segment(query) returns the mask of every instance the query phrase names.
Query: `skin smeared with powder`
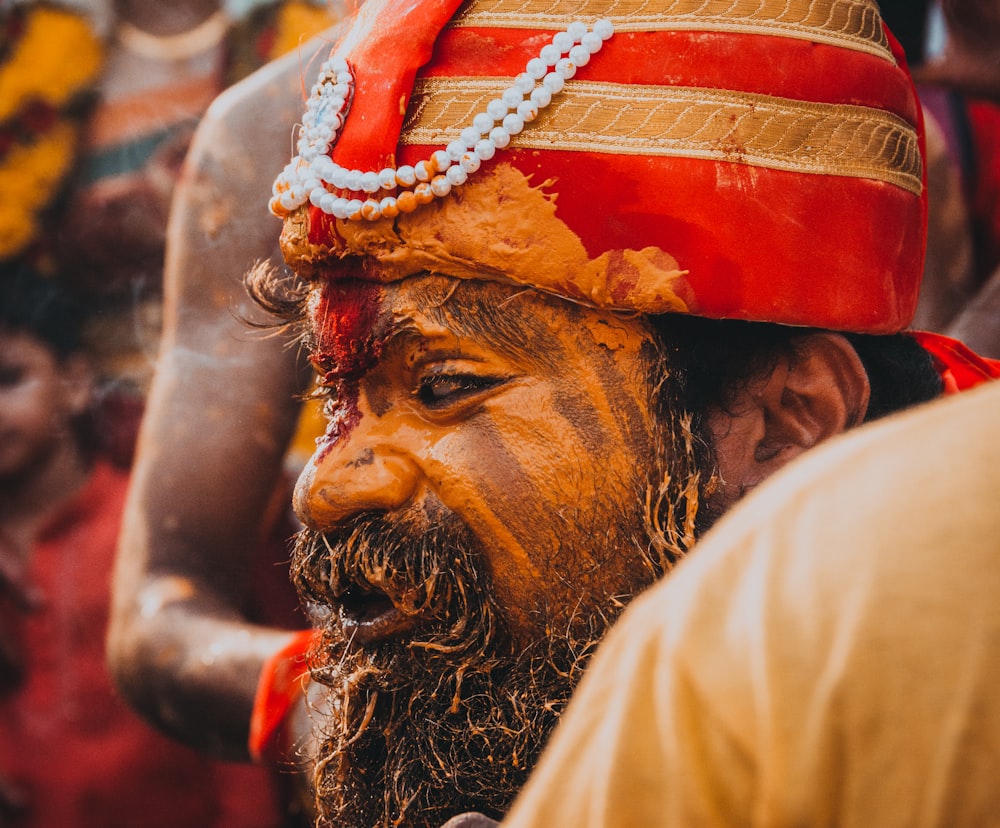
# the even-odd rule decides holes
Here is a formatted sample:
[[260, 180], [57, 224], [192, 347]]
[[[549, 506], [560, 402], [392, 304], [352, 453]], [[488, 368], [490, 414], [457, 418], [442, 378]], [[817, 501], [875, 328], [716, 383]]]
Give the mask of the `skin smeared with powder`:
[[498, 163], [447, 197], [391, 220], [350, 222], [328, 220], [317, 216], [317, 227], [309, 227], [310, 214], [304, 207], [285, 220], [281, 243], [286, 260], [301, 274], [325, 275], [338, 268], [337, 257], [364, 256], [378, 262], [378, 278], [393, 282], [424, 271], [447, 274], [462, 279], [487, 279], [532, 287], [593, 306], [658, 313], [689, 310], [683, 297], [689, 293], [684, 273], [670, 254], [657, 248], [609, 250], [591, 259], [580, 238], [556, 215], [555, 197], [546, 192], [546, 183], [537, 186], [510, 164]]
[[[394, 824], [432, 828], [466, 808], [500, 817], [521, 785], [595, 646], [628, 601], [663, 572], [646, 504], [666, 480], [694, 480], [693, 469], [670, 458], [686, 457], [684, 444], [664, 438], [659, 380], [663, 364], [646, 317], [593, 309], [534, 289], [426, 273], [388, 283], [341, 281], [315, 283], [309, 302], [310, 341], [315, 365], [332, 392], [335, 425], [304, 470], [296, 487], [295, 508], [305, 526], [290, 560], [293, 580], [308, 605], [326, 608], [312, 678], [329, 688], [328, 707], [339, 712], [323, 723], [315, 791], [325, 823], [357, 828]], [[354, 385], [345, 403], [344, 377]], [[358, 296], [345, 301], [337, 288]], [[355, 272], [362, 262], [345, 260]]]
[[[418, 510], [429, 520], [443, 509], [453, 513], [483, 542], [500, 606], [509, 607], [521, 632], [538, 628], [538, 614], [570, 614], [584, 585], [609, 596], [627, 588], [628, 562], [594, 559], [589, 538], [636, 503], [612, 505], [608, 492], [630, 492], [638, 503], [644, 485], [634, 457], [648, 455], [652, 429], [644, 373], [648, 340], [643, 321], [579, 307], [539, 293], [486, 282], [460, 282], [446, 277], [425, 275], [378, 287], [353, 281], [319, 286], [310, 304], [314, 359], [325, 385], [335, 384], [336, 404], [329, 432], [300, 478], [295, 505], [306, 524], [324, 531], [360, 512]], [[571, 588], [562, 573], [567, 567], [580, 575]]]

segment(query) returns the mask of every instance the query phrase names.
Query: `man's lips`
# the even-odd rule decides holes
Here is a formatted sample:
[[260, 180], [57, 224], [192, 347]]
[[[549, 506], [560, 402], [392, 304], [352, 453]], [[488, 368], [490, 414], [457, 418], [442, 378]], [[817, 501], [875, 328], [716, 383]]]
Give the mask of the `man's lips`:
[[338, 613], [338, 623], [346, 640], [362, 645], [372, 644], [387, 639], [401, 636], [413, 630], [418, 624], [418, 618], [401, 612], [384, 593], [379, 591], [371, 592], [352, 585], [336, 598]]

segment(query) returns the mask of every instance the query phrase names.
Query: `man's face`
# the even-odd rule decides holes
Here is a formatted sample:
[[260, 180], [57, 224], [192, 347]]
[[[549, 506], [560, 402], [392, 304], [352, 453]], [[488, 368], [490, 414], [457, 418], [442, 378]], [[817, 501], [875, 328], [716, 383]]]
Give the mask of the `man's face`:
[[[530, 290], [425, 276], [385, 286], [333, 284], [313, 306], [314, 359], [321, 374], [332, 373], [336, 396], [327, 408], [332, 425], [298, 482], [295, 507], [306, 526], [322, 531], [341, 529], [359, 514], [372, 512], [434, 526], [446, 515], [468, 529], [482, 549], [483, 565], [512, 634], [528, 643], [556, 619], [566, 620], [579, 600], [601, 593], [602, 602], [631, 587], [634, 562], [626, 553], [602, 557], [600, 538], [641, 506], [652, 447], [645, 331], [638, 322], [579, 308]], [[394, 624], [419, 620], [357, 617], [344, 612], [344, 631], [362, 644], [392, 633]], [[360, 349], [345, 342], [368, 340]]]
[[384, 286], [358, 282], [334, 283], [316, 291], [310, 307], [312, 361], [332, 394], [328, 406], [329, 428], [296, 486], [295, 508], [306, 526], [293, 559], [293, 574], [305, 600], [326, 610], [325, 662], [316, 675], [333, 687], [334, 710], [318, 785], [324, 808], [337, 824], [376, 825], [406, 813], [408, 825], [437, 824], [456, 811], [474, 808], [499, 814], [516, 791], [590, 649], [627, 600], [655, 577], [646, 526], [647, 490], [663, 478], [650, 410], [652, 350], [645, 322], [587, 309], [528, 289], [421, 275]]

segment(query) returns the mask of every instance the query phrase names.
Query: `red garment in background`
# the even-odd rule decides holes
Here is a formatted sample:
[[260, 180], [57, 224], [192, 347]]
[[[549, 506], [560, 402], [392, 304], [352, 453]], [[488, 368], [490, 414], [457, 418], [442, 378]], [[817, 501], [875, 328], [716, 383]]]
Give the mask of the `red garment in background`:
[[99, 462], [85, 488], [61, 508], [33, 550], [29, 571], [31, 589], [42, 601], [36, 610], [23, 618], [24, 651], [27, 655], [26, 675], [19, 687], [0, 695], [0, 777], [24, 802], [17, 816], [0, 815], [0, 825], [23, 828], [274, 828], [283, 822], [276, 781], [264, 768], [214, 762], [154, 731], [116, 697], [105, 669], [104, 646], [109, 610], [110, 580], [128, 475]]
[[966, 105], [975, 157], [974, 162], [975, 181], [970, 182], [970, 206], [976, 249], [977, 274], [982, 282], [991, 276], [1000, 263], [1000, 105], [990, 101], [969, 100]]

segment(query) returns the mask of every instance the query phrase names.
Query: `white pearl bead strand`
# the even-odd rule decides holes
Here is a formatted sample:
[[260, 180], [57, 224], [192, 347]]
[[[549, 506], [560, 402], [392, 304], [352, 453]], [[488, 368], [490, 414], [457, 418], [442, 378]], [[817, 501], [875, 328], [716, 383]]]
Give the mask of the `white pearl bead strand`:
[[[490, 103], [445, 149], [433, 152], [428, 160], [376, 172], [344, 169], [328, 156], [347, 117], [353, 94], [354, 80], [347, 62], [341, 58], [331, 59], [322, 64], [320, 79], [311, 91], [296, 147], [298, 153], [277, 177], [269, 207], [276, 216], [284, 217], [308, 202], [335, 218], [355, 221], [393, 218], [448, 194], [453, 187], [461, 185], [519, 133], [563, 90], [565, 84], [614, 33], [612, 21], [600, 18], [591, 28], [579, 21], [571, 23], [565, 31], [557, 33], [504, 92]], [[348, 193], [350, 197], [333, 193], [329, 188]]]

